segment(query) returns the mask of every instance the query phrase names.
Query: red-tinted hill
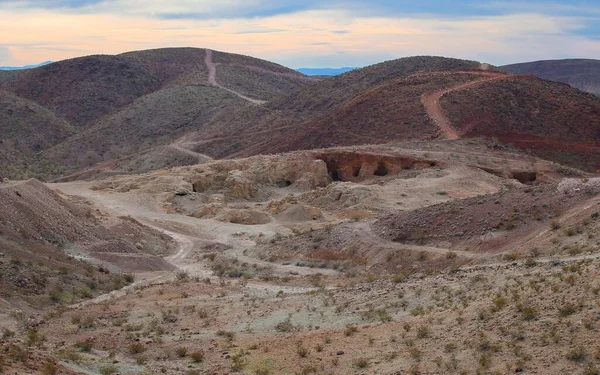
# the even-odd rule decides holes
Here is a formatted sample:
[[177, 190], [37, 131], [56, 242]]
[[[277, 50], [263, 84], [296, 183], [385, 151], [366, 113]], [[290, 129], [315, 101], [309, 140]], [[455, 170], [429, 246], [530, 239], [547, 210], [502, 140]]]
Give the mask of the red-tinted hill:
[[[196, 142], [195, 151], [218, 157], [249, 155], [265, 152], [275, 152], [342, 144], [371, 143], [378, 137], [375, 130], [368, 127], [369, 122], [381, 128], [388, 127], [390, 123], [407, 122], [416, 127], [427, 122], [422, 112], [419, 116], [419, 95], [428, 89], [435, 89], [444, 82], [435, 80], [431, 82], [420, 81], [415, 77], [405, 80], [401, 79], [420, 72], [451, 71], [472, 71], [481, 67], [481, 63], [465, 60], [423, 56], [393, 60], [356, 70], [309, 85], [262, 106], [236, 110], [216, 118], [188, 137], [190, 141]], [[349, 127], [360, 128], [358, 137], [349, 137], [339, 132], [333, 137], [322, 138], [321, 133], [331, 133], [335, 128], [346, 131]], [[427, 123], [423, 132], [436, 132]], [[358, 125], [355, 118], [357, 114], [363, 117]]]
[[565, 84], [542, 80], [531, 76], [520, 76], [510, 79], [496, 80], [473, 87], [468, 90], [454, 91], [444, 96], [441, 101], [441, 107], [462, 137], [474, 137], [481, 136], [497, 138], [500, 142], [513, 144], [523, 149], [530, 150], [535, 155], [585, 170], [594, 170], [600, 167], [600, 98], [573, 88]]

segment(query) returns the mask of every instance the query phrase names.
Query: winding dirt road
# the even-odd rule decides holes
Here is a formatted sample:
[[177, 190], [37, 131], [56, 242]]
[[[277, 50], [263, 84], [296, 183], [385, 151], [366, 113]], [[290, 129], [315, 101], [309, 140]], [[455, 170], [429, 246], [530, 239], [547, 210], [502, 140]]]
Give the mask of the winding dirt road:
[[[285, 274], [310, 275], [318, 273], [333, 275], [339, 274], [336, 270], [315, 269], [290, 265], [281, 265], [246, 256], [245, 251], [253, 247], [259, 235], [270, 236], [289, 230], [274, 223], [250, 226], [241, 224], [227, 223], [210, 219], [198, 219], [184, 215], [166, 213], [162, 211], [155, 200], [149, 196], [91, 190], [89, 182], [74, 182], [70, 183], [47, 184], [50, 188], [57, 189], [65, 194], [83, 197], [92, 202], [96, 207], [112, 216], [129, 216], [150, 227], [166, 234], [178, 243], [178, 249], [176, 253], [164, 259], [178, 269], [188, 271], [192, 276], [209, 277], [213, 273], [203, 264], [189, 257], [197, 246], [207, 243], [221, 243], [229, 249], [223, 253], [247, 264], [270, 268], [276, 273]], [[239, 233], [247, 233], [241, 237]]]
[[227, 91], [245, 100], [254, 104], [260, 105], [266, 103], [266, 101], [251, 98], [231, 89], [225, 87], [221, 85], [217, 82], [217, 64], [214, 63], [212, 59], [212, 50], [205, 49], [205, 63], [209, 72], [208, 81], [209, 84]]
[[[483, 73], [478, 73], [482, 78], [446, 89], [424, 94], [421, 98], [421, 102], [425, 108], [428, 115], [440, 129], [447, 139], [460, 139], [460, 136], [458, 132], [452, 125], [450, 121], [445, 115], [440, 105], [440, 98], [447, 94], [456, 91], [464, 90], [483, 83], [503, 79], [509, 78], [512, 76], [503, 73], [481, 72]], [[474, 72], [457, 72], [455, 73], [468, 74], [474, 74]]]

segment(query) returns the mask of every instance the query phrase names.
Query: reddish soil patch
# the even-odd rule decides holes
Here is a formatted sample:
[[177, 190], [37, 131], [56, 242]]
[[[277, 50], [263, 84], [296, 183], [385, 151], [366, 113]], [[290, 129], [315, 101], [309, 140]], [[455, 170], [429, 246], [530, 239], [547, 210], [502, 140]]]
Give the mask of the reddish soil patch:
[[512, 241], [542, 226], [548, 227], [548, 222], [557, 218], [564, 212], [575, 205], [590, 198], [590, 193], [582, 191], [568, 194], [558, 194], [555, 183], [546, 185], [523, 188], [514, 188], [500, 193], [456, 201], [451, 201], [417, 210], [400, 212], [378, 220], [373, 226], [373, 231], [386, 238], [398, 242], [437, 245], [456, 248], [489, 252], [499, 248], [508, 241]]

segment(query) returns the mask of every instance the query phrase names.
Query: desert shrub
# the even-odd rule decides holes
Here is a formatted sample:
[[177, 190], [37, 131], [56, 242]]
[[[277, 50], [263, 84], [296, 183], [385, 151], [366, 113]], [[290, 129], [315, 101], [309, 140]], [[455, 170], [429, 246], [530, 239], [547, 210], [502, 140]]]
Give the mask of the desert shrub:
[[216, 335], [219, 336], [223, 337], [230, 341], [233, 341], [235, 337], [235, 333], [230, 331], [226, 331], [220, 330], [216, 332]]
[[509, 261], [514, 261], [518, 259], [520, 255], [514, 252], [510, 252], [503, 255], [503, 259]]
[[492, 310], [494, 311], [498, 311], [505, 307], [507, 303], [506, 299], [503, 297], [499, 295], [492, 300], [493, 304]]
[[138, 356], [135, 358], [136, 364], [140, 365], [145, 365], [147, 362], [147, 358], [144, 356]]
[[198, 351], [193, 352], [189, 355], [193, 362], [194, 362], [198, 363], [203, 362], [205, 355], [204, 351], [200, 350]]
[[176, 355], [180, 358], [182, 358], [186, 357], [188, 349], [185, 347], [179, 347], [175, 349], [175, 351]]
[[45, 341], [45, 337], [44, 336], [40, 334], [38, 330], [34, 328], [27, 330], [27, 340], [26, 342], [28, 346], [30, 346], [39, 345]]
[[112, 365], [106, 365], [108, 366], [104, 366], [100, 367], [99, 371], [101, 375], [111, 375], [117, 373], [117, 371], [118, 371], [116, 367]]
[[430, 335], [430, 329], [426, 326], [419, 326], [417, 329], [417, 338], [421, 338], [420, 339], [429, 337]]
[[146, 349], [145, 347], [142, 343], [138, 342], [133, 342], [135, 343], [131, 343], [128, 348], [130, 354], [138, 354], [142, 353], [147, 350]]
[[559, 308], [559, 315], [562, 317], [566, 317], [571, 315], [577, 312], [577, 310], [578, 310], [576, 306], [570, 303], [568, 303]]
[[308, 356], [309, 352], [309, 350], [303, 346], [302, 345], [298, 345], [297, 350], [297, 354], [302, 358], [304, 358]]
[[91, 316], [87, 316], [81, 323], [80, 326], [83, 328], [91, 328], [95, 326], [95, 318]]
[[44, 375], [54, 375], [58, 373], [59, 369], [58, 365], [53, 361], [49, 361], [45, 363], [44, 364], [41, 369], [41, 374]]
[[6, 340], [14, 336], [15, 334], [15, 332], [7, 328], [4, 328], [2, 332], [2, 334], [1, 338], [4, 340]]
[[529, 305], [518, 305], [518, 310], [522, 313], [522, 317], [525, 321], [529, 321], [534, 320], [537, 318], [537, 312], [535, 308]]
[[358, 368], [361, 369], [367, 368], [369, 365], [369, 361], [367, 358], [361, 357], [354, 360], [353, 365]]
[[272, 364], [270, 360], [265, 360], [260, 362], [255, 365], [253, 371], [254, 375], [271, 375], [272, 373]]
[[79, 341], [75, 343], [75, 347], [79, 349], [80, 351], [85, 352], [89, 352], [92, 350], [94, 342], [93, 343], [93, 339], [89, 338], [86, 339], [81, 341]]
[[247, 363], [246, 354], [248, 354], [244, 351], [239, 351], [231, 356], [231, 360], [232, 362], [230, 366], [230, 369], [235, 372], [241, 371], [246, 367]]
[[290, 318], [288, 317], [283, 321], [275, 325], [275, 329], [279, 332], [293, 332], [298, 330], [298, 328], [297, 327], [293, 325]]
[[586, 360], [587, 354], [584, 347], [580, 346], [576, 348], [574, 348], [568, 352], [566, 356], [568, 360], [575, 362], [583, 362]]
[[451, 260], [457, 258], [457, 254], [455, 252], [451, 251], [450, 251], [448, 252], [447, 252], [445, 257], [447, 258], [445, 259]]
[[345, 327], [344, 334], [346, 336], [351, 336], [358, 331], [358, 329], [355, 325], [349, 324]]

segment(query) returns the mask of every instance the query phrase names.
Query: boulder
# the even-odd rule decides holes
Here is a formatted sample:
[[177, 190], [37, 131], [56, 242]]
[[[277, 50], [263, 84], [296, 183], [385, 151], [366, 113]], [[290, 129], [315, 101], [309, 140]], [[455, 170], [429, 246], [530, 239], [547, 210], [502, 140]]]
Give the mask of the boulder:
[[234, 170], [229, 172], [227, 179], [225, 180], [226, 196], [228, 197], [242, 199], [252, 199], [254, 192], [254, 187], [253, 182], [244, 175], [244, 173], [238, 170]]

